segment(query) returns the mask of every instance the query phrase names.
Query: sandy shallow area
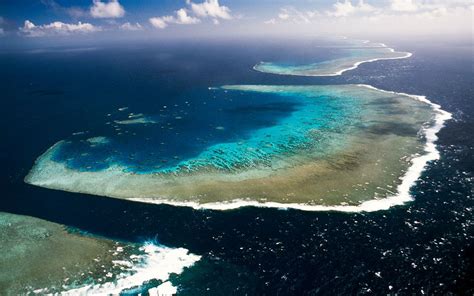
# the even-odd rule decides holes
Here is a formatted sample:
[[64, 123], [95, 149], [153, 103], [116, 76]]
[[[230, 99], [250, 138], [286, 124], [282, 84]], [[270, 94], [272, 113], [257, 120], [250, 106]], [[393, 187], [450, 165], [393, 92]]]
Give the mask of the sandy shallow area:
[[103, 265], [110, 265], [113, 259], [119, 259], [112, 254], [119, 244], [111, 240], [94, 238], [69, 232], [63, 226], [36, 218], [5, 213], [0, 213], [0, 238], [2, 242], [0, 246], [0, 267], [0, 294], [7, 295], [15, 295], [22, 294], [46, 287], [51, 288], [53, 292], [55, 287], [59, 288], [63, 285], [69, 285], [77, 281], [84, 281], [91, 275], [97, 276], [102, 273]]

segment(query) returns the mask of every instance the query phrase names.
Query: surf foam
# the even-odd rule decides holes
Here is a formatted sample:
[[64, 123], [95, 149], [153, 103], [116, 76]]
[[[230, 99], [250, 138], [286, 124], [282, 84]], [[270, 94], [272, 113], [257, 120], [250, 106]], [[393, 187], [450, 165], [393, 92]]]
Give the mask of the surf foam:
[[171, 248], [151, 243], [146, 243], [140, 249], [145, 253], [142, 255], [132, 255], [135, 262], [141, 262], [137, 264], [130, 261], [119, 261], [113, 262], [117, 265], [128, 267], [127, 272], [120, 275], [112, 281], [101, 284], [87, 285], [82, 287], [70, 289], [59, 293], [61, 295], [116, 295], [125, 290], [140, 286], [154, 279], [164, 282], [157, 287], [151, 288], [150, 294], [159, 295], [172, 295], [176, 294], [177, 290], [168, 280], [171, 274], [181, 274], [185, 268], [189, 268], [196, 262], [200, 260], [201, 256], [189, 253], [187, 249], [181, 248]]

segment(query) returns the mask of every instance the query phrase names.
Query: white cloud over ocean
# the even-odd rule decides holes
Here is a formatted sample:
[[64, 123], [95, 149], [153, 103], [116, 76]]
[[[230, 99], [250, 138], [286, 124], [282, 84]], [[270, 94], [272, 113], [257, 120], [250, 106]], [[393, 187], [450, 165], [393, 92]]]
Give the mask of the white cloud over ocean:
[[209, 17], [217, 19], [232, 19], [231, 10], [226, 6], [221, 6], [217, 0], [206, 0], [201, 3], [194, 3], [189, 0], [187, 0], [187, 4], [188, 4], [195, 15], [199, 17]]
[[166, 28], [169, 24], [180, 24], [185, 25], [196, 24], [200, 22], [200, 19], [190, 16], [187, 11], [183, 7], [175, 12], [175, 15], [170, 15], [159, 17], [154, 17], [149, 19], [149, 21], [154, 28], [162, 29]]
[[101, 27], [97, 27], [89, 23], [85, 23], [79, 22], [77, 24], [71, 23], [71, 24], [58, 21], [53, 22], [49, 24], [40, 25], [36, 25], [29, 20], [25, 20], [23, 27], [20, 28], [20, 32], [24, 34], [25, 36], [30, 37], [55, 36], [53, 35], [68, 35], [76, 33], [89, 33], [99, 31]]
[[[301, 31], [314, 29], [319, 33], [335, 33], [339, 34], [362, 33], [372, 33], [381, 34], [385, 32], [400, 34], [420, 34], [447, 33], [472, 32], [472, 23], [474, 8], [474, 3], [470, 0], [453, 0], [449, 1], [435, 0], [390, 0], [386, 2], [381, 2], [366, 0], [337, 0], [328, 9], [311, 9], [307, 4], [305, 8], [289, 7], [281, 7], [274, 17], [261, 21], [268, 26], [308, 25], [300, 27]], [[295, 28], [284, 28], [290, 30]]]
[[93, 0], [93, 4], [90, 9], [90, 13], [92, 17], [97, 18], [120, 18], [124, 16], [125, 14], [125, 10], [123, 6], [117, 1], [119, 0], [111, 0], [108, 2], [103, 2], [100, 0]]
[[139, 23], [133, 23], [127, 22], [120, 25], [120, 29], [122, 30], [129, 31], [139, 31], [144, 29], [142, 25]]
[[149, 21], [152, 26], [159, 29], [164, 29], [170, 24], [176, 24], [187, 25], [200, 23], [203, 18], [212, 18], [214, 24], [219, 24], [219, 19], [229, 20], [233, 18], [231, 14], [231, 10], [225, 6], [221, 6], [217, 0], [206, 0], [201, 3], [195, 3], [189, 0], [186, 1], [188, 7], [179, 9], [175, 11], [175, 15], [160, 16], [149, 18]]
[[414, 0], [391, 0], [391, 9], [397, 11], [415, 11], [419, 8], [417, 4]]
[[376, 9], [375, 7], [367, 3], [362, 0], [361, 0], [356, 4], [352, 4], [352, 2], [351, 1], [337, 2], [333, 5], [333, 10], [326, 13], [330, 16], [339, 17], [345, 17], [358, 13], [369, 13], [375, 11]]

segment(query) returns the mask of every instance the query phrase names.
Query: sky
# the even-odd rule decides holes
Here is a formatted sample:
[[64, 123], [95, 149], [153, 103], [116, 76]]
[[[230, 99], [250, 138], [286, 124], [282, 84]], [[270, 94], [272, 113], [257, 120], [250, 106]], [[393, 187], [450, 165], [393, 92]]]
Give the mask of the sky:
[[466, 36], [472, 39], [474, 23], [474, 0], [285, 0], [108, 0], [0, 0], [0, 38], [27, 40], [43, 38], [75, 39], [80, 38], [109, 38], [129, 36], [153, 37], [166, 36], [239, 36], [286, 35], [290, 36], [307, 35], [332, 35], [359, 36], [367, 35], [436, 36], [453, 35]]

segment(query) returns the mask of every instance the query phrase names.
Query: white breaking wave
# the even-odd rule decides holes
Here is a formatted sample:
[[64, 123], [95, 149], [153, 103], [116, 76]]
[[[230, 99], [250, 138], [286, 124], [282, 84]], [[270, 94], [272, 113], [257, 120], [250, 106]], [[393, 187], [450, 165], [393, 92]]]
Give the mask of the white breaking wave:
[[[168, 280], [171, 274], [178, 274], [182, 273], [184, 269], [190, 267], [196, 262], [200, 260], [201, 256], [189, 253], [187, 249], [181, 248], [171, 248], [150, 243], [147, 243], [139, 249], [145, 253], [141, 255], [131, 255], [132, 260], [128, 261], [122, 260], [113, 262], [115, 265], [127, 267], [127, 272], [119, 275], [115, 279], [103, 284], [96, 284], [70, 289], [57, 294], [60, 295], [118, 295], [121, 291], [140, 286], [154, 279], [164, 281], [161, 285], [149, 290], [149, 295], [172, 295], [176, 294], [177, 290]], [[41, 293], [45, 291], [38, 290], [37, 293]], [[133, 262], [139, 261], [139, 264]]]
[[[323, 75], [313, 75], [316, 76], [339, 76], [343, 74], [344, 72], [355, 69], [360, 65], [364, 63], [374, 62], [376, 61], [383, 60], [402, 59], [408, 58], [412, 56], [412, 53], [408, 52], [403, 53], [405, 54], [404, 56], [396, 57], [388, 57], [376, 58], [357, 62], [351, 67], [346, 68], [337, 72], [333, 74]], [[390, 48], [389, 49], [393, 52], [395, 52], [394, 49]]]

